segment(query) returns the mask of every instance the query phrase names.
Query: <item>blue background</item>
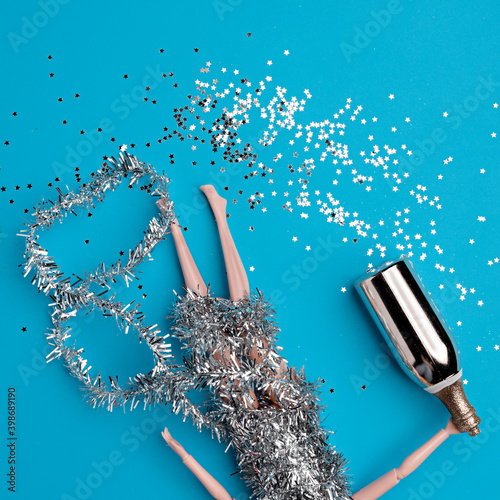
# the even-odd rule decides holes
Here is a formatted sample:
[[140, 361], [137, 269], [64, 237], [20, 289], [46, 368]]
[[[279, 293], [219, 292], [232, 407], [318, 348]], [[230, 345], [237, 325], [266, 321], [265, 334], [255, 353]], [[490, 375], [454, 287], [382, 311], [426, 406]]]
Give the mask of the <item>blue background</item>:
[[[209, 498], [207, 494], [164, 443], [159, 433], [164, 424], [238, 500], [249, 498], [241, 479], [229, 475], [237, 470], [232, 452], [163, 408], [110, 413], [87, 406], [77, 385], [59, 360], [47, 365], [42, 361], [48, 350], [43, 333], [50, 327], [48, 300], [22, 277], [23, 239], [16, 236], [39, 200], [57, 198], [54, 187], [78, 189], [73, 169], [78, 166], [83, 183], [99, 166], [103, 156], [116, 155], [120, 144], [137, 144], [131, 151], [172, 178], [171, 192], [195, 260], [216, 295], [228, 296], [221, 250], [211, 212], [203, 206], [196, 187], [210, 182], [226, 188], [231, 229], [249, 276], [251, 285], [274, 299], [286, 356], [312, 379], [324, 378], [325, 427], [336, 432], [330, 440], [347, 456], [355, 491], [388, 470], [446, 424], [449, 415], [443, 405], [410, 382], [386, 353], [380, 336], [351, 285], [370, 265], [376, 266], [401, 254], [392, 235], [398, 212], [410, 207], [408, 228], [416, 268], [454, 332], [461, 350], [467, 394], [485, 423], [480, 437], [453, 436], [419, 469], [383, 498], [496, 498], [500, 426], [498, 305], [499, 264], [487, 265], [498, 256], [498, 180], [499, 156], [500, 110], [492, 105], [500, 100], [499, 7], [496, 2], [365, 1], [268, 2], [262, 5], [245, 0], [208, 2], [23, 2], [11, 3], [0, 21], [2, 68], [0, 111], [1, 223], [2, 413], [5, 417], [8, 386], [17, 390], [17, 498]], [[166, 126], [174, 130], [173, 108], [189, 104], [188, 94], [196, 94], [195, 80], [250, 78], [253, 84], [272, 74], [267, 100], [279, 84], [308, 103], [296, 121], [305, 124], [331, 117], [350, 98], [364, 109], [365, 129], [357, 121], [342, 140], [348, 144], [354, 164], [343, 168], [342, 181], [332, 189], [333, 166], [319, 163], [308, 187], [312, 207], [296, 207], [297, 174], [290, 175], [286, 164], [294, 161], [288, 135], [281, 136], [267, 151], [255, 144], [259, 159], [275, 170], [273, 187], [262, 177], [244, 180], [246, 166], [232, 174], [219, 169], [230, 166], [208, 146], [173, 140], [157, 142]], [[93, 217], [70, 217], [40, 238], [65, 273], [90, 271], [100, 262], [111, 263], [139, 241], [148, 220], [157, 213], [152, 199], [142, 192], [121, 187], [93, 210]], [[132, 335], [125, 337], [110, 320], [83, 312], [73, 324], [74, 332], [96, 372], [129, 376], [152, 367], [151, 355]], [[169, 330], [168, 312], [182, 281], [171, 238], [154, 249], [154, 261], [141, 265], [140, 289], [119, 287], [120, 300], [139, 300], [150, 322]], [[378, 146], [407, 144], [421, 160], [401, 170], [399, 192], [358, 155], [369, 148], [368, 134], [375, 134]], [[354, 211], [379, 234], [377, 241], [357, 235], [348, 216], [345, 227], [326, 222], [315, 206], [314, 190], [330, 191], [352, 215]], [[122, 96], [144, 87], [144, 76], [156, 68], [175, 75], [154, 82], [149, 101], [123, 105]], [[349, 178], [351, 168], [375, 177], [370, 193]], [[439, 196], [440, 210], [409, 193], [418, 185], [426, 186], [429, 197]], [[239, 132], [245, 143], [266, 126], [257, 118]], [[248, 196], [261, 191], [267, 212], [249, 209]], [[337, 243], [324, 260], [313, 257], [322, 240]], [[282, 210], [288, 179], [293, 213]], [[495, 82], [491, 88], [474, 100], [476, 90], [483, 81]], [[92, 136], [98, 142], [86, 150], [81, 141]], [[280, 151], [288, 159], [274, 164], [271, 158]], [[366, 253], [378, 243], [387, 248], [385, 252]], [[470, 290], [462, 302], [457, 283]], [[70, 150], [86, 151], [78, 158], [67, 158]], [[3, 479], [8, 453], [0, 459]], [[297, 265], [304, 277], [292, 280]], [[431, 235], [430, 220], [435, 221], [437, 234]], [[210, 74], [199, 72], [210, 61]], [[108, 131], [94, 133], [105, 122]], [[113, 460], [112, 470], [101, 465]]]

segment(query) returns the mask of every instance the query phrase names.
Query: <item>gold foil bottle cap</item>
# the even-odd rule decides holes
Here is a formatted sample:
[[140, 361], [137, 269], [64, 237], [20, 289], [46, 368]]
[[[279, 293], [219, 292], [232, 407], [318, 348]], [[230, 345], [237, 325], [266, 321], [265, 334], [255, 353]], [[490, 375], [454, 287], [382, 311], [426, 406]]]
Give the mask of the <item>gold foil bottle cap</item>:
[[446, 406], [450, 413], [455, 424], [460, 432], [467, 432], [470, 436], [475, 436], [479, 434], [480, 430], [478, 426], [481, 420], [477, 415], [474, 409], [468, 400], [465, 394], [461, 377], [458, 380], [437, 392], [434, 393], [442, 402]]

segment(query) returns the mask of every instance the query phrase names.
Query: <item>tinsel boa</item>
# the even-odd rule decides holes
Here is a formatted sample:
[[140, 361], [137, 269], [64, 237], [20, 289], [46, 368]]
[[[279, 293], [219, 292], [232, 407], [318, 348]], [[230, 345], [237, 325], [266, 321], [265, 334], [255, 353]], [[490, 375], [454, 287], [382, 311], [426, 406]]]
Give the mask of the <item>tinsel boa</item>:
[[[307, 382], [303, 371], [288, 370], [288, 374], [275, 378], [285, 360], [276, 352], [281, 350], [276, 343], [278, 329], [273, 309], [259, 292], [244, 300], [236, 302], [211, 296], [200, 296], [189, 291], [174, 306], [174, 336], [181, 340], [186, 350], [185, 365], [197, 387], [207, 387], [216, 397], [209, 403], [198, 424], [210, 426], [217, 436], [229, 442], [235, 450], [242, 475], [255, 497], [263, 500], [345, 499], [349, 496], [343, 456], [327, 443], [328, 432], [322, 429], [317, 384]], [[260, 346], [262, 360], [257, 364], [250, 355], [255, 346]], [[254, 409], [250, 403], [253, 393], [258, 397], [259, 407]], [[214, 356], [214, 352], [231, 353], [222, 360]]]
[[[306, 381], [304, 373], [287, 367], [276, 341], [278, 329], [272, 308], [259, 291], [246, 300], [234, 301], [196, 294], [189, 291], [175, 303], [173, 332], [185, 350], [184, 363], [180, 364], [173, 359], [167, 335], [162, 335], [157, 325], [146, 325], [138, 304], [124, 304], [108, 294], [109, 284], [122, 277], [128, 285], [137, 266], [150, 258], [150, 252], [168, 233], [175, 218], [173, 204], [168, 195], [168, 179], [126, 152], [117, 159], [110, 158], [78, 192], [59, 193], [57, 202], [44, 202], [36, 208], [34, 220], [20, 235], [26, 238], [25, 275], [33, 271], [32, 281], [42, 293], [51, 296], [52, 326], [46, 334], [52, 349], [47, 361], [62, 358], [73, 376], [83, 385], [89, 404], [111, 410], [117, 406], [134, 408], [142, 401], [144, 405], [171, 404], [173, 412], [193, 421], [199, 429], [206, 428], [233, 447], [243, 476], [254, 497], [267, 500], [301, 499], [348, 499], [348, 483], [343, 456], [327, 444], [328, 433], [321, 426], [318, 385]], [[66, 219], [68, 213], [76, 214], [75, 209], [93, 207], [95, 201], [103, 201], [106, 192], [114, 190], [125, 178], [131, 186], [145, 180], [147, 185], [140, 187], [164, 202], [166, 213], [150, 221], [143, 240], [129, 254], [127, 262], [119, 261], [109, 267], [102, 264], [82, 277], [65, 275], [49, 254], [38, 242], [40, 231]], [[82, 309], [99, 309], [104, 315], [115, 316], [119, 328], [127, 332], [133, 328], [154, 352], [155, 366], [149, 373], [136, 375], [124, 385], [119, 384], [117, 377], [109, 377], [109, 384], [99, 375], [93, 378], [82, 348], [70, 343], [71, 329], [67, 322]], [[189, 390], [207, 388], [212, 396], [205, 405], [196, 405], [189, 399]], [[260, 352], [259, 362], [250, 354], [255, 348]], [[104, 290], [98, 294], [90, 290], [96, 285]]]

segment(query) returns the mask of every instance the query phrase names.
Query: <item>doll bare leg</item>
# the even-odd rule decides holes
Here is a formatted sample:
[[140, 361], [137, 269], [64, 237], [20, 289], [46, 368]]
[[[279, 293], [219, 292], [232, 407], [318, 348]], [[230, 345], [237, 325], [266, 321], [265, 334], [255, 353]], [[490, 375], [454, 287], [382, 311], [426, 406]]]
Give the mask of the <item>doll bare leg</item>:
[[215, 188], [211, 185], [205, 185], [200, 187], [206, 196], [208, 200], [216, 219], [223, 251], [227, 273], [231, 300], [236, 301], [243, 299], [249, 294], [249, 281], [228, 227], [226, 215], [226, 207], [227, 201], [216, 193]]
[[[227, 201], [218, 194], [213, 185], [205, 185], [200, 187], [206, 196], [208, 200], [216, 219], [225, 261], [231, 299], [232, 301], [243, 300], [249, 295], [249, 282], [243, 265], [227, 223], [226, 210]], [[257, 363], [261, 363], [265, 356], [269, 354], [268, 345], [265, 339], [262, 339], [261, 345], [253, 348], [250, 357]], [[270, 375], [270, 379], [289, 378], [291, 372], [283, 359], [280, 365], [276, 367], [276, 371]], [[279, 405], [280, 398], [285, 396], [284, 392], [279, 394], [278, 391], [268, 390], [268, 395], [275, 404]], [[292, 369], [291, 374], [296, 381], [296, 379]]]
[[[205, 185], [200, 187], [206, 196], [208, 200], [216, 219], [222, 247], [226, 268], [231, 300], [235, 301], [244, 300], [249, 294], [249, 282], [243, 265], [227, 223], [226, 210], [227, 201], [218, 194], [213, 185]], [[263, 358], [256, 346], [252, 352], [251, 357], [259, 363]], [[261, 348], [266, 349], [268, 344], [264, 342]]]
[[[185, 282], [187, 288], [196, 292], [203, 296], [207, 295], [207, 288], [196, 265], [185, 240], [183, 236], [182, 231], [176, 219], [174, 219], [170, 227], [172, 233]], [[241, 362], [237, 359], [228, 348], [225, 352], [217, 351], [213, 353], [214, 358], [220, 361], [224, 366], [228, 367], [233, 366], [239, 367]], [[257, 398], [253, 390], [250, 390], [250, 401], [245, 398], [244, 403], [248, 408], [258, 408]], [[157, 203], [158, 207], [164, 212], [164, 205], [161, 199]], [[227, 393], [224, 393], [220, 395], [226, 402], [230, 401]]]
[[[182, 231], [176, 219], [174, 219], [170, 227], [175, 244], [185, 282], [187, 288], [196, 292], [203, 296], [207, 294], [207, 288], [196, 265], [183, 236]], [[162, 200], [158, 200], [157, 205], [165, 214], [165, 208]]]

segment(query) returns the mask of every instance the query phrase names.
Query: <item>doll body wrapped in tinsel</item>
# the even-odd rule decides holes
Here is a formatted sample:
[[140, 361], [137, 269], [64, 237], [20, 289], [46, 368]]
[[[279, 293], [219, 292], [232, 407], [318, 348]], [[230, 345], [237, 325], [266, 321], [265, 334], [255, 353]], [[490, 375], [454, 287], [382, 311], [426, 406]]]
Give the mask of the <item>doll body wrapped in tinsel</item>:
[[[24, 275], [34, 272], [31, 280], [41, 293], [51, 296], [52, 326], [46, 334], [48, 342], [53, 348], [46, 360], [63, 359], [71, 375], [80, 382], [90, 405], [112, 410], [116, 407], [135, 409], [141, 401], [144, 405], [171, 404], [173, 412], [193, 421], [199, 429], [207, 428], [219, 439], [229, 442], [235, 450], [242, 475], [255, 498], [271, 500], [298, 499], [347, 499], [349, 486], [343, 457], [327, 443], [328, 433], [321, 426], [317, 384], [306, 382], [304, 373], [288, 367], [276, 342], [278, 328], [272, 308], [259, 291], [250, 295], [247, 277], [228, 229], [224, 202], [210, 185], [203, 188], [215, 213], [226, 262], [231, 299], [216, 298], [209, 293], [196, 267], [179, 228], [168, 192], [169, 179], [128, 153], [121, 153], [118, 159], [110, 158], [78, 192], [59, 193], [57, 201], [43, 202], [35, 208], [35, 220], [20, 233], [26, 240]], [[104, 201], [106, 192], [114, 190], [126, 178], [131, 187], [146, 179], [145, 191], [158, 199], [162, 213], [151, 220], [142, 241], [129, 253], [127, 262], [119, 261], [109, 266], [103, 264], [81, 277], [67, 277], [47, 251], [38, 243], [39, 232], [63, 221], [77, 209], [94, 207], [95, 201]], [[186, 294], [174, 306], [174, 333], [185, 349], [184, 364], [176, 363], [171, 353], [168, 335], [162, 335], [157, 325], [148, 326], [138, 304], [124, 304], [108, 294], [110, 283], [122, 277], [127, 285], [134, 277], [134, 269], [149, 257], [153, 249], [171, 231], [173, 235], [185, 278]], [[72, 329], [68, 322], [80, 310], [100, 310], [103, 315], [115, 317], [118, 326], [126, 333], [132, 329], [150, 347], [155, 358], [155, 365], [149, 373], [136, 375], [124, 385], [120, 385], [117, 377], [109, 377], [109, 385], [100, 374], [93, 377], [82, 347], [70, 342]], [[212, 399], [205, 405], [195, 405], [187, 395], [192, 388], [208, 388]]]
[[[46, 360], [63, 359], [69, 371], [82, 385], [90, 405], [111, 410], [118, 406], [134, 408], [142, 401], [145, 406], [171, 403], [173, 412], [193, 421], [200, 430], [204, 428], [234, 448], [242, 475], [254, 497], [261, 500], [310, 499], [346, 500], [350, 497], [344, 459], [328, 442], [328, 432], [322, 428], [317, 384], [307, 382], [304, 372], [288, 367], [277, 343], [278, 327], [270, 304], [259, 291], [251, 294], [246, 274], [228, 228], [225, 211], [226, 201], [217, 194], [212, 186], [202, 186], [216, 217], [226, 264], [231, 300], [218, 298], [210, 294], [200, 275], [180, 230], [168, 192], [169, 179], [157, 173], [153, 167], [124, 152], [118, 159], [108, 158], [88, 183], [82, 185], [79, 192], [59, 193], [57, 201], [42, 202], [35, 209], [35, 220], [19, 233], [26, 239], [25, 276], [34, 271], [31, 281], [43, 293], [50, 296], [52, 326], [46, 334], [48, 342], [53, 348]], [[157, 198], [162, 212], [151, 220], [143, 238], [129, 254], [126, 262], [119, 261], [109, 266], [102, 263], [92, 272], [72, 278], [64, 274], [46, 249], [39, 244], [39, 232], [63, 221], [77, 209], [94, 207], [95, 201], [104, 201], [106, 191], [113, 191], [126, 177], [130, 188], [147, 178], [148, 183], [140, 188]], [[185, 353], [182, 365], [174, 361], [167, 335], [162, 335], [157, 325], [147, 325], [138, 304], [124, 304], [107, 293], [119, 276], [128, 284], [134, 277], [134, 269], [145, 260], [151, 260], [150, 253], [169, 232], [173, 234], [185, 281], [186, 295], [178, 298], [173, 313], [173, 333], [181, 343]], [[137, 374], [124, 385], [118, 384], [118, 377], [109, 377], [109, 386], [99, 374], [92, 378], [83, 348], [69, 343], [72, 331], [68, 321], [81, 310], [97, 310], [106, 316], [114, 316], [118, 326], [125, 332], [136, 330], [138, 338], [150, 347], [156, 363], [151, 372]], [[451, 419], [446, 426], [404, 460], [402, 464], [351, 496], [357, 500], [375, 500], [419, 466], [449, 436], [469, 429], [459, 429]], [[200, 479], [210, 477], [165, 430], [162, 434], [168, 444], [185, 458], [185, 462]], [[188, 398], [191, 389], [208, 389], [211, 396], [209, 403], [197, 406]], [[226, 500], [230, 496], [225, 492], [215, 497]], [[476, 435], [479, 420], [476, 416], [473, 422]]]
[[277, 335], [279, 331], [272, 308], [260, 292], [250, 295], [247, 277], [228, 228], [225, 209], [226, 201], [218, 195], [212, 186], [203, 186], [202, 190], [206, 194], [217, 221], [228, 277], [231, 300], [217, 298], [211, 295], [204, 284], [175, 219], [171, 227], [186, 283], [186, 294], [178, 300], [174, 308], [174, 336], [181, 340], [186, 350], [185, 364], [196, 386], [209, 388], [215, 397], [197, 420], [200, 426], [209, 426], [219, 439], [228, 440], [235, 450], [242, 475], [254, 496], [263, 499], [343, 499], [349, 497], [343, 457], [327, 443], [328, 433], [321, 426], [317, 385], [306, 381], [304, 372], [288, 367], [285, 359], [278, 354]]

